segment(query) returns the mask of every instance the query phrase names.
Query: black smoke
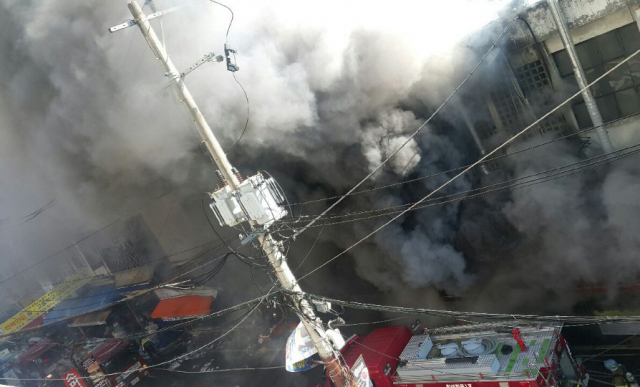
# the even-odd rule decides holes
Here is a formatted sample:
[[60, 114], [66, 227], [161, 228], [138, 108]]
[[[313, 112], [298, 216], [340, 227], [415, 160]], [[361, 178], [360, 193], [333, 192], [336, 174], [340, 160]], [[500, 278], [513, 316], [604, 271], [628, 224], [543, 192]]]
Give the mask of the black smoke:
[[[197, 135], [138, 31], [132, 28], [110, 35], [106, 28], [128, 18], [124, 2], [91, 3], [74, 1], [19, 2], [7, 0], [0, 3], [0, 96], [2, 203], [2, 220], [26, 216], [56, 198], [56, 205], [27, 225], [6, 227], [0, 242], [6, 258], [2, 260], [3, 272], [18, 272], [82, 236], [173, 189], [170, 199], [148, 207], [146, 218], [168, 254], [212, 238], [203, 217], [199, 194], [218, 185], [210, 160], [201, 152]], [[614, 286], [637, 280], [637, 168], [631, 160], [512, 193], [439, 206], [404, 217], [304, 283], [310, 290], [344, 296], [375, 294], [387, 301], [418, 304], [438, 302], [437, 291], [474, 297], [465, 307], [510, 308], [540, 311], [570, 308], [575, 301], [568, 290], [591, 282]], [[279, 24], [277, 15], [266, 14], [244, 31], [241, 23], [233, 29], [241, 71], [236, 75], [246, 88], [252, 105], [248, 133], [230, 157], [245, 175], [264, 168], [276, 177], [294, 203], [342, 194], [408, 138], [467, 74], [503, 26], [504, 19], [469, 42], [427, 59], [415, 56], [410, 45], [386, 29], [352, 28], [339, 44], [332, 44], [326, 29]], [[479, 155], [454, 104], [423, 129], [365, 188], [369, 188], [455, 168], [475, 160]], [[225, 148], [238, 138], [245, 119], [244, 96], [222, 66], [211, 62], [187, 77], [187, 82]], [[168, 46], [179, 68], [186, 68], [211, 50], [220, 53], [227, 14], [198, 3], [164, 19]], [[575, 144], [561, 144], [507, 159], [501, 172], [485, 178], [475, 172], [458, 180], [443, 193], [465, 191], [477, 185], [539, 171], [580, 159]], [[415, 201], [448, 179], [450, 174], [347, 199], [334, 213], [363, 211]], [[326, 227], [301, 273], [310, 270], [370, 232], [386, 217]], [[316, 228], [297, 239], [290, 259], [294, 268], [321, 228]], [[499, 77], [490, 60], [484, 73], [492, 76], [472, 79], [459, 96], [473, 97], [475, 86]], [[302, 215], [318, 214], [327, 204], [303, 206]], [[222, 283], [230, 289], [242, 287], [234, 280]]]

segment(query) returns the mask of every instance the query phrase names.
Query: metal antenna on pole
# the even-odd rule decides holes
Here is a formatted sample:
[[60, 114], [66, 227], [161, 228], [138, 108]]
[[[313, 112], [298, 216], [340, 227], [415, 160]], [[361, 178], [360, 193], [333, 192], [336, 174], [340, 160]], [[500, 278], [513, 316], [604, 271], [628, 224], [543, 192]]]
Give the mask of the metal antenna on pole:
[[[243, 180], [227, 159], [226, 155], [186, 86], [184, 78], [174, 65], [162, 43], [149, 23], [150, 16], [156, 17], [167, 13], [160, 11], [146, 17], [137, 1], [133, 0], [127, 5], [134, 19], [108, 29], [111, 33], [134, 25], [138, 26], [157, 59], [162, 63], [181, 100], [186, 107], [207, 149], [218, 167], [225, 186], [209, 195], [213, 200], [211, 207], [221, 225], [233, 226], [245, 222], [251, 224], [252, 234], [245, 239], [257, 238], [282, 288], [289, 291], [289, 300], [309, 335], [331, 379], [336, 387], [355, 387], [349, 368], [340, 362], [337, 351], [344, 344], [335, 339], [335, 332], [329, 332], [324, 329], [321, 319], [315, 315], [314, 306], [306, 297], [289, 267], [285, 256], [282, 251], [282, 243], [275, 240], [268, 232], [268, 227], [287, 214], [282, 205], [283, 200], [272, 178], [265, 179], [260, 173]], [[331, 308], [327, 304], [322, 307]]]

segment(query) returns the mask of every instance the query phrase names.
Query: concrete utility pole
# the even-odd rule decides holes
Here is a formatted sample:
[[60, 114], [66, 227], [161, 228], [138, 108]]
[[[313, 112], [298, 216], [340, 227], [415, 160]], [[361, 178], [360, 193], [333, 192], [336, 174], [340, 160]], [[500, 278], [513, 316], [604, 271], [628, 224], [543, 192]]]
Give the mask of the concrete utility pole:
[[[288, 265], [281, 248], [281, 243], [276, 241], [265, 231], [255, 227], [257, 237], [261, 244], [263, 250], [282, 287], [292, 292], [291, 301], [300, 309], [296, 312], [300, 318], [316, 348], [319, 355], [327, 369], [327, 373], [331, 378], [336, 387], [349, 387], [354, 386], [350, 371], [347, 366], [342, 365], [322, 324], [320, 318], [315, 315], [312, 305], [304, 298], [304, 294]], [[229, 187], [233, 190], [238, 190], [241, 183], [238, 177], [223, 150], [187, 88], [183, 78], [169, 57], [165, 48], [151, 26], [148, 19], [137, 2], [133, 0], [128, 5], [130, 12], [153, 52], [167, 71], [166, 75], [170, 77], [181, 100], [185, 105], [194, 122], [197, 129], [213, 159]], [[251, 226], [257, 225], [256, 221], [250, 221]]]
[[[571, 61], [575, 77], [580, 88], [583, 89], [588, 85], [582, 66], [580, 62], [562, 10], [557, 0], [547, 0], [548, 5], [557, 27], [561, 39]], [[603, 121], [599, 109], [590, 89], [586, 89], [582, 93], [583, 98], [593, 124], [596, 129], [597, 135], [605, 154], [611, 153], [613, 149], [608, 133], [603, 126]]]

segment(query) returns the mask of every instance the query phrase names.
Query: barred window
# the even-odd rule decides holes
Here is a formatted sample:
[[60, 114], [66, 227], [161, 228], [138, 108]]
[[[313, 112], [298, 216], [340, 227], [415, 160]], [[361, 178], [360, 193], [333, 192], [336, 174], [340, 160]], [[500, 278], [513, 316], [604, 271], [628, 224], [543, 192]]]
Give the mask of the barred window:
[[525, 94], [529, 94], [531, 92], [542, 88], [549, 85], [549, 78], [540, 59], [533, 62], [517, 68], [515, 69], [515, 73], [521, 88]]
[[[576, 45], [576, 50], [584, 70], [588, 83], [593, 81], [618, 64], [626, 57], [640, 49], [640, 32], [636, 23], [631, 23]], [[624, 64], [595, 85], [591, 89], [601, 113], [602, 117], [605, 122], [617, 119], [640, 112], [640, 58], [634, 58]], [[552, 54], [561, 76], [571, 83], [575, 83], [572, 66], [568, 55], [565, 50]], [[592, 122], [582, 99], [576, 99], [573, 105], [573, 110], [579, 125], [582, 128], [592, 126]]]

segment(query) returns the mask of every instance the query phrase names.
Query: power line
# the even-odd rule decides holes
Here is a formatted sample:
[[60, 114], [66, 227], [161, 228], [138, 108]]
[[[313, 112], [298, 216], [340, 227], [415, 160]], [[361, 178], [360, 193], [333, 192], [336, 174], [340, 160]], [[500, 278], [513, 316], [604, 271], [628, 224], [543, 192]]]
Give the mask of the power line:
[[[199, 266], [179, 275], [175, 276], [168, 281], [144, 290], [140, 293], [129, 296], [123, 298], [107, 304], [100, 304], [100, 307], [99, 307], [73, 315], [65, 317], [55, 321], [54, 323], [39, 326], [28, 329], [25, 329], [15, 332], [8, 333], [0, 335], [0, 338], [28, 333], [55, 324], [72, 319], [79, 316], [104, 309], [111, 306], [125, 302], [166, 286], [168, 282], [174, 281], [182, 276], [211, 263], [217, 260], [217, 259]], [[70, 309], [77, 309], [75, 308], [67, 308]]]
[[640, 316], [575, 316], [553, 315], [546, 316], [542, 315], [512, 314], [443, 310], [394, 306], [339, 300], [307, 293], [309, 299], [326, 302], [330, 302], [333, 304], [356, 309], [368, 310], [408, 314], [422, 314], [442, 317], [461, 318], [476, 318], [484, 320], [510, 320], [516, 322], [520, 320], [528, 322], [549, 322], [602, 323], [625, 322], [635, 322], [640, 321]]
[[589, 378], [590, 382], [592, 380], [599, 383], [610, 386], [616, 386], [615, 384], [608, 382], [603, 381], [598, 379], [596, 379], [592, 377]]
[[[515, 140], [530, 129], [536, 126], [542, 121], [565, 105], [582, 92], [595, 84], [640, 53], [640, 50], [638, 50], [626, 58], [589, 84], [571, 96], [531, 124], [520, 131], [474, 163], [466, 168], [415, 203], [411, 206], [377, 228], [335, 256], [319, 266], [299, 279], [301, 280], [315, 272], [346, 253], [360, 244], [408, 212], [412, 210], [426, 200], [447, 186], [473, 168]], [[306, 229], [318, 219], [316, 219], [303, 228], [302, 231]]]
[[87, 239], [101, 232], [111, 226], [122, 220], [122, 219], [130, 216], [169, 194], [178, 188], [174, 188], [157, 197], [151, 201], [119, 218], [103, 226], [95, 231], [76, 241], [64, 248], [56, 252], [20, 271], [0, 281], [0, 285], [24, 273], [32, 268], [41, 264], [48, 260], [73, 247]]
[[229, 372], [246, 371], [253, 371], [268, 370], [285, 369], [285, 366], [271, 366], [269, 367], [248, 367], [240, 368], [222, 369], [218, 369], [202, 371], [189, 371], [175, 370], [159, 368], [156, 370], [188, 374], [196, 374], [219, 373]]
[[[138, 370], [143, 370], [155, 368], [164, 365], [172, 363], [177, 360], [185, 358], [206, 348], [228, 335], [232, 332], [247, 319], [264, 300], [267, 296], [263, 296], [259, 302], [247, 313], [243, 316], [237, 324], [213, 340], [202, 346], [192, 351], [187, 352], [172, 359], [155, 364], [142, 367]], [[14, 381], [45, 381], [50, 380], [64, 381], [64, 379], [60, 379], [52, 378], [48, 379], [32, 378], [8, 378], [2, 377], [3, 380]], [[126, 373], [127, 371], [119, 372], [104, 374], [104, 377], [120, 375]], [[77, 378], [86, 379], [92, 378], [91, 376], [80, 376]]]
[[[256, 267], [263, 268], [267, 265], [263, 265], [245, 261], [244, 259], [252, 259], [245, 255], [240, 253], [233, 248], [228, 243], [224, 242], [227, 247], [233, 252], [240, 261], [252, 267]], [[218, 232], [213, 225], [208, 215], [204, 202], [204, 198], [201, 198], [201, 202], [204, 215], [211, 229], [216, 235], [218, 238], [222, 238]]]
[[[6, 218], [4, 219], [0, 219], [0, 229], [5, 227], [11, 225], [11, 223], [21, 221], [18, 225], [24, 224], [32, 220], [38, 216], [42, 213], [51, 208], [56, 204], [57, 198], [55, 197], [44, 205], [40, 207], [36, 210], [26, 215], [18, 217], [17, 219]], [[8, 224], [4, 222], [10, 222]]]
[[377, 172], [392, 158], [404, 148], [409, 142], [413, 140], [418, 133], [426, 126], [455, 95], [458, 91], [471, 77], [482, 64], [488, 56], [493, 50], [506, 32], [516, 20], [515, 18], [508, 23], [488, 50], [472, 70], [445, 100], [431, 115], [427, 120], [410, 135], [408, 136], [406, 141], [403, 143], [373, 170], [349, 190], [346, 194], [341, 196], [341, 197], [307, 225], [295, 233], [291, 238], [295, 238], [315, 223], [327, 213], [340, 203]]
[[[550, 181], [565, 177], [591, 169], [601, 164], [618, 160], [623, 157], [626, 157], [639, 152], [640, 150], [637, 150], [622, 156], [618, 156], [614, 159], [605, 160], [594, 163], [595, 165], [580, 168], [576, 168], [572, 171], [565, 171], [555, 174], [560, 176], [551, 177], [547, 176], [529, 182], [519, 183], [508, 186], [502, 188], [494, 189], [464, 197], [456, 198], [440, 202], [417, 206], [409, 211], [415, 211], [425, 209], [436, 206], [474, 199], [489, 195], [511, 190], [526, 188], [539, 184], [546, 183]], [[321, 225], [312, 226], [314, 227], [327, 226], [331, 226], [378, 218], [378, 217], [387, 216], [402, 212], [402, 210], [398, 210], [354, 219], [332, 222], [325, 223]]]
[[[235, 81], [241, 89], [244, 95], [246, 102], [246, 118], [244, 127], [239, 137], [236, 141], [231, 147], [226, 150], [226, 154], [232, 151], [240, 142], [244, 136], [247, 130], [250, 117], [250, 103], [247, 92], [241, 83], [237, 78], [234, 71], [232, 75]], [[234, 18], [234, 14], [232, 9], [228, 6], [224, 4], [214, 0], [209, 0], [212, 2], [227, 9], [231, 13], [231, 18], [226, 32], [225, 39], [227, 44], [230, 31]], [[234, 60], [237, 63], [235, 52], [233, 52]]]
[[[157, 283], [157, 285], [165, 285], [164, 280], [179, 270], [184, 269], [184, 266], [194, 263], [202, 258], [206, 258], [212, 253], [220, 249], [225, 244], [221, 244], [192, 259], [183, 265], [175, 268], [166, 276]], [[114, 293], [120, 293], [121, 290], [116, 289], [109, 291], [95, 294], [83, 297], [65, 298], [63, 301], [95, 298]], [[111, 276], [111, 274], [107, 274], [107, 275], [91, 276], [81, 278], [67, 281], [66, 283], [76, 282], [94, 278], [106, 278]], [[98, 302], [93, 304], [85, 304], [81, 306], [62, 309], [56, 309], [56, 311], [61, 311], [78, 309], [93, 305], [101, 305], [102, 303]], [[203, 266], [199, 266], [169, 280], [172, 281], [179, 277], [189, 273]], [[28, 309], [31, 311], [45, 313], [51, 310], [40, 310]], [[205, 264], [206, 265], [222, 258], [217, 258]], [[143, 267], [139, 267], [137, 275], [141, 271]], [[131, 268], [124, 271], [132, 270]], [[83, 312], [79, 315], [85, 314]]]
[[[552, 177], [556, 176], [565, 177], [580, 172], [630, 156], [639, 152], [640, 143], [613, 152], [607, 155], [601, 155], [558, 167], [501, 182], [483, 186], [473, 189], [440, 196], [422, 202], [433, 203], [418, 206], [412, 209], [413, 211], [441, 205], [485, 196], [489, 194], [498, 193], [514, 188], [523, 188], [557, 179]], [[312, 227], [320, 227], [336, 225], [375, 218], [390, 215], [401, 212], [403, 208], [410, 206], [416, 202], [412, 202], [394, 206], [370, 210], [342, 214], [338, 214], [325, 218], [325, 220], [335, 219], [368, 214], [375, 214], [370, 216], [347, 220], [334, 222], [326, 222]], [[541, 175], [546, 175], [540, 178], [513, 184], [511, 183], [532, 178]], [[577, 168], [565, 169], [576, 165], [580, 165]], [[462, 196], [479, 191], [479, 193], [467, 196]], [[377, 214], [374, 213], [387, 211], [388, 212]], [[547, 176], [549, 173], [560, 170]], [[442, 199], [452, 199], [442, 201]], [[576, 171], [573, 173], [568, 173], [572, 171]]]
[[397, 317], [399, 318], [394, 318], [376, 321], [369, 322], [353, 323], [334, 325], [337, 327], [348, 327], [353, 326], [372, 325], [381, 324], [389, 322], [397, 321], [406, 319], [409, 317]]
[[627, 337], [618, 343], [603, 351], [587, 358], [588, 359], [581, 360], [584, 362], [589, 361], [604, 354], [609, 352], [614, 349], [619, 347], [629, 340], [640, 335], [640, 332], [637, 333], [631, 336]]
[[[218, 311], [209, 313], [198, 317], [193, 318], [177, 324], [159, 329], [153, 332], [143, 332], [135, 333], [115, 338], [108, 338], [100, 341], [104, 342], [123, 341], [142, 338], [154, 334], [162, 332], [176, 330], [181, 327], [197, 323], [211, 318], [222, 317], [243, 309], [254, 306], [264, 297], [269, 297], [274, 295], [278, 292], [274, 292], [257, 298], [252, 299]], [[98, 340], [89, 340], [84, 342], [76, 342], [76, 344], [89, 343], [93, 343]], [[14, 335], [12, 334], [0, 335], [1, 338]], [[58, 345], [65, 346], [59, 343], [57, 343]], [[19, 333], [24, 333], [24, 331]]]
[[[222, 243], [179, 266], [173, 269], [164, 279], [171, 275], [179, 270], [183, 269], [185, 265], [191, 264], [202, 258], [206, 258], [211, 253], [224, 246], [226, 246], [232, 249], [228, 243], [236, 237], [233, 236], [226, 239], [219, 239]], [[117, 273], [118, 275], [134, 269], [127, 268], [118, 271], [114, 271], [108, 274], [104, 274], [91, 276], [87, 276], [75, 279], [53, 283], [50, 285], [57, 285], [82, 281], [89, 279], [97, 279], [108, 278]], [[170, 254], [145, 262], [145, 265], [177, 255], [205, 246], [217, 241], [218, 240], [214, 240], [174, 253]], [[67, 298], [64, 300], [73, 300], [94, 298], [109, 294], [120, 292], [118, 289], [83, 297]], [[79, 309], [88, 305], [78, 307], [62, 309], [58, 310], [64, 310]], [[49, 310], [42, 311], [40, 310], [31, 310], [35, 312], [48, 312]], [[137, 276], [142, 269], [140, 266], [136, 275]], [[187, 274], [193, 270], [193, 269], [181, 275]], [[238, 257], [245, 264], [247, 263]], [[221, 238], [221, 237], [218, 233], [218, 237]], [[93, 304], [94, 305], [98, 305], [98, 303]]]
[[226, 34], [226, 39], [225, 39], [228, 43], [228, 37], [234, 18], [234, 14], [231, 8], [224, 4], [214, 0], [209, 0], [212, 2], [227, 9], [230, 13], [231, 14], [231, 18], [229, 22]]
[[218, 341], [232, 332], [248, 318], [262, 303], [267, 297], [267, 295], [261, 297], [259, 302], [236, 324], [231, 328], [227, 331], [208, 343], [194, 350], [178, 356], [173, 359], [169, 360], [146, 367], [144, 368], [155, 368], [166, 364], [170, 364], [177, 360], [184, 358], [202, 350], [208, 347]]
[[[416, 182], [432, 178], [461, 170], [472, 164], [468, 164], [462, 166], [439, 172], [410, 179], [375, 187], [368, 189], [354, 192], [349, 195], [338, 195], [296, 203], [291, 203], [290, 206], [302, 206], [337, 199], [343, 196], [351, 196], [373, 192], [393, 187]], [[480, 164], [484, 164], [496, 161], [500, 159], [515, 155], [551, 144], [571, 137], [578, 136], [612, 124], [616, 122], [622, 121], [632, 117], [640, 115], [640, 111], [632, 114], [612, 120], [608, 121], [602, 125], [584, 129], [571, 133], [521, 149], [486, 159]], [[316, 215], [299, 215], [302, 217], [314, 216]]]
[[324, 229], [324, 225], [323, 225], [315, 239], [312, 245], [305, 256], [301, 261], [297, 267], [293, 272], [295, 274], [301, 267], [310, 255], [317, 243]]
[[[246, 118], [244, 127], [239, 137], [236, 141], [231, 147], [227, 149], [227, 153], [231, 152], [240, 142], [244, 136], [247, 130], [250, 117], [250, 102], [246, 90], [240, 82], [236, 77], [235, 73], [231, 73], [235, 81], [241, 89], [244, 95], [246, 102]], [[235, 52], [234, 54], [234, 61], [235, 59]]]
[[[114, 275], [121, 275], [125, 272], [133, 269], [124, 269], [110, 272], [109, 274], [103, 274], [91, 276], [83, 277], [78, 279], [68, 280], [53, 283], [50, 285], [57, 285], [76, 282], [81, 281], [87, 279], [101, 279], [110, 277]], [[169, 254], [156, 259], [145, 262], [147, 264], [168, 258], [188, 252], [211, 244], [220, 240], [215, 240], [207, 242], [180, 251], [178, 252]], [[182, 268], [183, 266], [191, 263], [200, 258], [202, 255], [196, 257], [189, 260], [183, 264], [174, 269], [175, 270]], [[223, 246], [221, 244], [214, 247], [214, 249]], [[227, 241], [234, 239], [233, 237], [227, 239]]]

